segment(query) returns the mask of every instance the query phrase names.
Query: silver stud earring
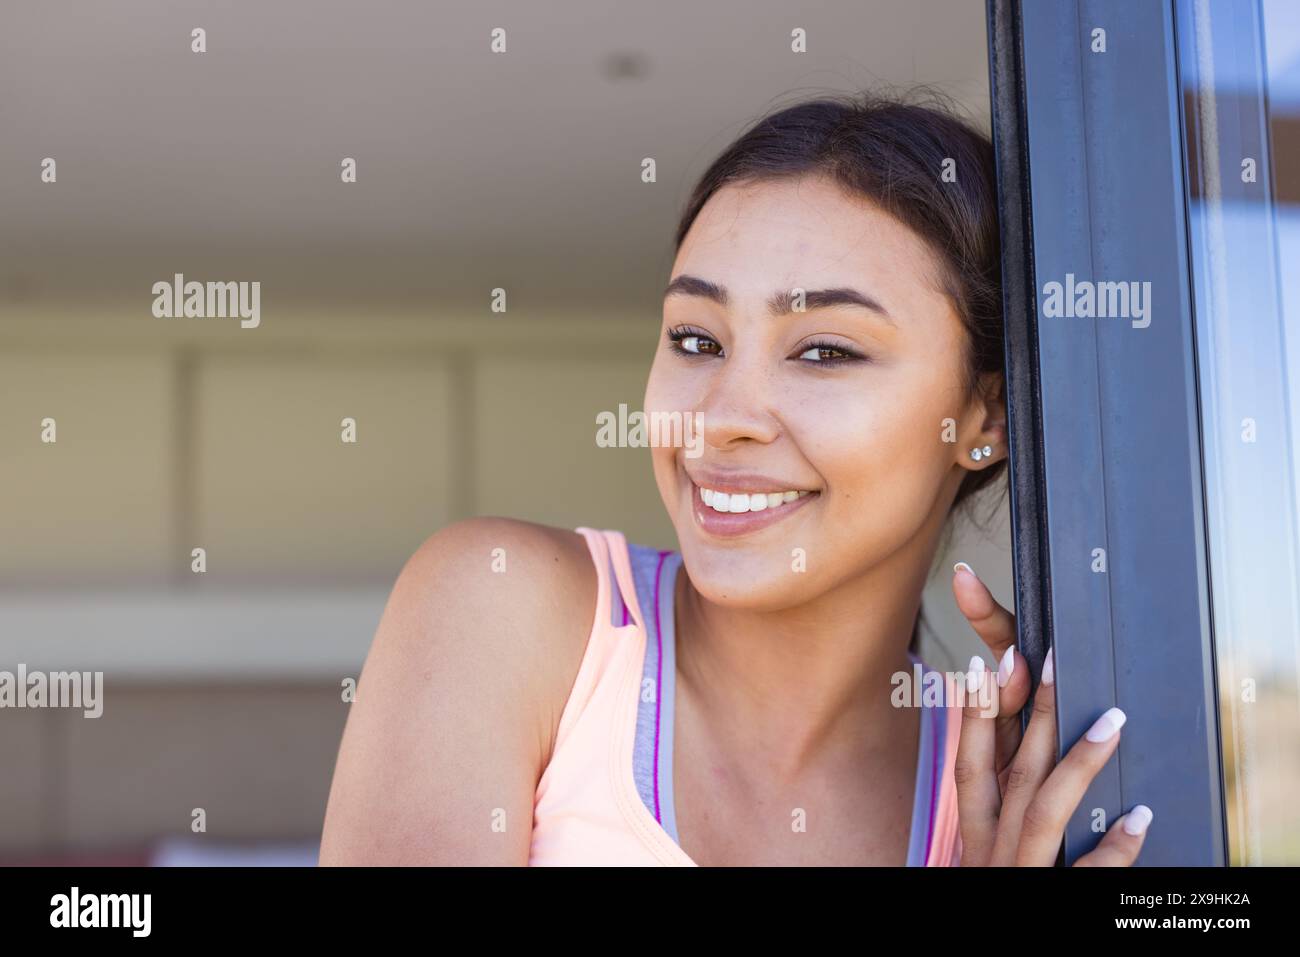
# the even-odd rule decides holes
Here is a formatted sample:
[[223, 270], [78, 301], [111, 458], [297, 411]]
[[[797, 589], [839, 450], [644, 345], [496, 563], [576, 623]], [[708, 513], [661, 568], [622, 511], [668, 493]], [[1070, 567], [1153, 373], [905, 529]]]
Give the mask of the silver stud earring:
[[982, 448], [982, 449], [978, 447], [971, 450], [970, 455], [973, 460], [977, 462], [986, 457], [991, 456], [992, 452], [991, 446], [987, 445]]

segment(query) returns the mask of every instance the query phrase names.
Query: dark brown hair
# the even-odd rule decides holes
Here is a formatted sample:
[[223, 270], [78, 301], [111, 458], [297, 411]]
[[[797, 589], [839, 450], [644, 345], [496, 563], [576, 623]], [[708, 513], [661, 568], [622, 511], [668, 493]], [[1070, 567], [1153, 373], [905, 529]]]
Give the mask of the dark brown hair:
[[[940, 267], [936, 279], [953, 304], [967, 332], [966, 395], [971, 396], [985, 373], [1004, 374], [1003, 326], [996, 176], [992, 144], [984, 134], [958, 115], [948, 99], [934, 91], [921, 88], [904, 97], [832, 94], [784, 108], [759, 119], [722, 152], [701, 177], [691, 194], [676, 230], [675, 248], [679, 248], [704, 205], [722, 186], [813, 174], [827, 175], [851, 194], [867, 199], [921, 236], [933, 252]], [[997, 479], [1005, 469], [1005, 459], [993, 466], [967, 473], [953, 502], [954, 510]], [[919, 632], [919, 616], [910, 647], [915, 650]]]

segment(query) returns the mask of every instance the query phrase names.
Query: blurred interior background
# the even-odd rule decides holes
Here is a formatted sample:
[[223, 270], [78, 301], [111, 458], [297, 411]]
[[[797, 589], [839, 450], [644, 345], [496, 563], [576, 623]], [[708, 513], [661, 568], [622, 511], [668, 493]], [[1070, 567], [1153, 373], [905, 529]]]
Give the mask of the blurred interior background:
[[[987, 130], [988, 86], [983, 4], [932, 0], [788, 3], [777, 0], [422, 4], [411, 2], [137, 3], [5, 4], [0, 33], [0, 483], [0, 669], [104, 671], [104, 715], [92, 721], [65, 709], [0, 710], [0, 862], [313, 863], [346, 705], [340, 686], [358, 675], [390, 586], [405, 560], [429, 533], [460, 517], [494, 513], [558, 525], [621, 528], [632, 541], [675, 547], [644, 450], [596, 447], [597, 412], [640, 407], [672, 256], [671, 234], [688, 191], [715, 153], [769, 109], [822, 92], [929, 84], [950, 94]], [[261, 327], [243, 330], [236, 319], [155, 319], [151, 286], [179, 272], [188, 280], [261, 282]], [[964, 524], [937, 568], [967, 560], [1011, 607], [1007, 513], [992, 501], [985, 532]], [[945, 573], [928, 588], [923, 656], [934, 666], [960, 668], [982, 645], [954, 609]], [[356, 445], [339, 441], [344, 417], [357, 420]], [[507, 53], [490, 53], [490, 31], [505, 28]], [[806, 30], [808, 53], [791, 53], [791, 30]], [[206, 29], [207, 53], [190, 52], [193, 28]], [[343, 158], [356, 159], [357, 183], [340, 182]], [[656, 159], [657, 183], [641, 182], [642, 158]], [[44, 418], [57, 421], [57, 443], [39, 440]], [[57, 160], [57, 183], [41, 182], [44, 158]], [[506, 289], [507, 312], [492, 312], [492, 289]], [[192, 549], [206, 549], [206, 572], [192, 572]], [[191, 831], [193, 809], [206, 811], [206, 832]]]

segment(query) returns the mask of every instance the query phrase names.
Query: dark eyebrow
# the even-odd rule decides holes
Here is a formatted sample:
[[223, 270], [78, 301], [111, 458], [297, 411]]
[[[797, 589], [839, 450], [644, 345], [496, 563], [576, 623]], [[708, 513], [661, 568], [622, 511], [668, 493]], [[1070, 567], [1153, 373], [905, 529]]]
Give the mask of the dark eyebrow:
[[[848, 286], [829, 289], [804, 291], [804, 311], [843, 305], [856, 305], [874, 312], [893, 325], [893, 318], [876, 299]], [[685, 274], [674, 277], [665, 290], [664, 298], [674, 295], [700, 296], [725, 307], [729, 301], [729, 296], [725, 288], [713, 282]], [[794, 296], [793, 290], [783, 290], [772, 295], [767, 302], [768, 311], [773, 315], [786, 315], [794, 312], [793, 304]]]
[[725, 288], [707, 280], [683, 274], [674, 278], [665, 289], [664, 299], [674, 295], [696, 296], [706, 298], [722, 306], [726, 306], [730, 300]]

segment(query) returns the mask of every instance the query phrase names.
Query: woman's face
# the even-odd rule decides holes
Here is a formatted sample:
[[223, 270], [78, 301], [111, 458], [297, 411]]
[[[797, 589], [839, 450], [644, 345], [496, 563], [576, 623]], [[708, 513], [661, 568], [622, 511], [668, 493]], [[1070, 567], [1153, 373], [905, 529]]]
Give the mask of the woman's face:
[[703, 207], [676, 256], [663, 309], [662, 337], [648, 381], [645, 412], [688, 414], [700, 431], [694, 442], [652, 448], [656, 482], [671, 517], [692, 584], [711, 601], [758, 610], [786, 608], [808, 601], [910, 549], [931, 558], [929, 533], [939, 531], [985, 424], [985, 406], [964, 394], [965, 333], [955, 309], [938, 287], [938, 264], [920, 236], [871, 204], [819, 176], [723, 187]]

